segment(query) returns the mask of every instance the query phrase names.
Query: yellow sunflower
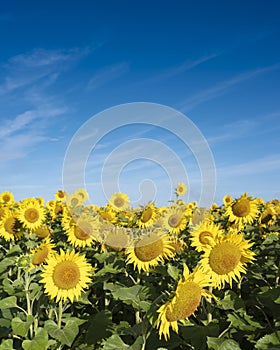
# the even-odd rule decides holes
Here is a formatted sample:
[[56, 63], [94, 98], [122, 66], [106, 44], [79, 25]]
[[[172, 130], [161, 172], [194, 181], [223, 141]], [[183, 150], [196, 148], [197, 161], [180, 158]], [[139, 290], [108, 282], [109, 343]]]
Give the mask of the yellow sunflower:
[[196, 226], [200, 224], [205, 220], [210, 220], [210, 215], [209, 210], [208, 210], [205, 208], [196, 208], [193, 213], [193, 214], [191, 218], [191, 224], [194, 226]]
[[79, 189], [73, 192], [75, 193], [72, 193], [76, 196], [79, 196], [83, 202], [83, 203], [87, 201], [89, 197], [89, 196], [86, 190], [84, 189]]
[[[76, 247], [84, 247], [92, 245], [93, 240], [98, 240], [99, 234], [99, 222], [97, 217], [82, 216], [77, 219], [76, 223], [74, 220], [69, 221], [69, 225], [66, 230], [68, 237], [68, 242], [69, 242]], [[67, 228], [65, 224], [63, 228]]]
[[114, 194], [110, 197], [109, 203], [113, 208], [114, 210], [119, 211], [123, 211], [127, 209], [128, 208], [129, 198], [126, 194], [119, 192], [118, 192]]
[[164, 259], [169, 259], [174, 257], [175, 252], [168, 235], [163, 235], [158, 232], [158, 230], [154, 230], [149, 234], [138, 238], [134, 240], [131, 247], [126, 248], [127, 264], [134, 264], [134, 268], [137, 268], [139, 272], [142, 270], [148, 272], [152, 268], [158, 265], [164, 261]]
[[253, 244], [249, 241], [244, 239], [243, 235], [231, 229], [225, 236], [217, 235], [214, 240], [209, 240], [210, 244], [204, 246], [204, 251], [205, 251], [200, 262], [203, 269], [211, 277], [214, 288], [218, 288], [219, 289], [224, 288], [226, 281], [232, 288], [232, 280], [238, 281], [241, 277], [241, 273], [246, 273], [246, 264], [253, 262], [255, 254], [249, 249]]
[[116, 251], [120, 251], [125, 248], [129, 247], [131, 244], [132, 234], [131, 236], [130, 230], [122, 227], [117, 227], [113, 225], [105, 225], [102, 230], [104, 234], [104, 245]]
[[184, 212], [179, 209], [173, 208], [169, 208], [165, 214], [164, 214], [162, 222], [163, 228], [167, 230], [172, 234], [178, 234], [186, 228], [187, 224], [187, 219]]
[[178, 320], [184, 324], [187, 319], [194, 313], [200, 304], [202, 296], [213, 297], [213, 295], [203, 288], [211, 285], [210, 279], [201, 269], [197, 268], [190, 274], [186, 265], [184, 265], [183, 275], [178, 282], [175, 294], [172, 299], [163, 304], [157, 311], [159, 315], [157, 321], [156, 326], [159, 330], [159, 335], [161, 339], [162, 334], [167, 342], [170, 337], [170, 327], [178, 334]]
[[75, 210], [77, 208], [82, 205], [84, 201], [82, 196], [79, 195], [75, 193], [73, 193], [67, 197], [67, 205], [69, 209], [71, 212]]
[[0, 194], [0, 202], [4, 202], [6, 204], [10, 204], [14, 203], [14, 197], [12, 193], [8, 191], [5, 191]]
[[24, 204], [20, 205], [20, 206], [18, 210], [18, 219], [22, 224], [25, 227], [29, 229], [33, 230], [41, 226], [45, 220], [46, 219], [46, 215], [45, 208], [40, 205], [37, 201], [29, 201]]
[[111, 208], [107, 207], [103, 207], [99, 209], [98, 212], [102, 219], [111, 223], [115, 223], [117, 221], [116, 212]]
[[271, 226], [273, 223], [276, 217], [276, 212], [274, 206], [270, 204], [267, 204], [261, 214], [258, 220], [259, 221], [259, 225], [264, 226]]
[[154, 203], [150, 203], [152, 204], [149, 204], [143, 209], [139, 218], [136, 222], [137, 226], [138, 226], [141, 228], [145, 228], [153, 225], [156, 220], [157, 220], [158, 216], [158, 212], [156, 208]]
[[233, 200], [232, 198], [233, 197], [229, 195], [225, 195], [223, 198], [223, 202], [225, 207], [226, 207], [231, 204]]
[[210, 221], [206, 220], [199, 225], [195, 226], [191, 232], [191, 235], [190, 240], [192, 241], [191, 245], [196, 248], [197, 252], [203, 251], [205, 247], [211, 243], [211, 240], [215, 239], [218, 235], [222, 236], [224, 235], [224, 231], [219, 226]]
[[175, 192], [177, 196], [181, 196], [185, 195], [185, 194], [187, 190], [187, 186], [183, 183], [178, 183], [177, 187], [176, 188]]
[[66, 200], [68, 195], [66, 191], [60, 190], [58, 190], [55, 194], [55, 196], [56, 200], [60, 201], [64, 201]]
[[237, 226], [242, 227], [247, 224], [252, 224], [252, 223], [257, 217], [259, 213], [259, 209], [257, 204], [245, 193], [239, 198], [240, 199], [235, 200], [229, 205], [227, 207], [225, 214], [227, 216], [229, 216], [229, 221], [235, 224], [237, 224]]
[[35, 235], [39, 238], [47, 238], [52, 232], [50, 227], [46, 225], [43, 225], [39, 227], [34, 230]]
[[7, 211], [2, 218], [2, 219], [0, 222], [0, 236], [4, 238], [6, 241], [10, 241], [15, 239], [16, 237], [16, 227], [17, 219], [15, 213]]
[[45, 260], [47, 264], [43, 266], [42, 280], [40, 282], [44, 284], [45, 291], [51, 299], [56, 299], [56, 303], [61, 300], [66, 301], [67, 297], [72, 302], [79, 298], [81, 294], [91, 281], [91, 272], [93, 269], [84, 256], [77, 254], [73, 251], [67, 251], [65, 252], [61, 250], [59, 254], [52, 255]]
[[36, 249], [31, 251], [32, 255], [32, 259], [31, 262], [33, 266], [39, 265], [45, 262], [46, 260], [50, 255], [55, 253], [54, 248], [55, 248], [55, 244], [51, 243], [50, 240], [46, 240], [45, 242], [40, 244]]

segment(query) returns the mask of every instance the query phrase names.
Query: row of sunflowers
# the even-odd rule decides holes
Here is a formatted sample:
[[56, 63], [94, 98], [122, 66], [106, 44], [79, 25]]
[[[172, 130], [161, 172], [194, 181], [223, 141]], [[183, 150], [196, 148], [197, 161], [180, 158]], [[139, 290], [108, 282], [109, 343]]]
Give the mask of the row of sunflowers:
[[69, 195], [63, 190], [56, 191], [54, 199], [46, 202], [43, 198], [27, 198], [16, 202], [12, 193], [7, 191], [0, 193], [1, 286], [0, 315], [0, 349], [136, 349], [264, 349], [280, 344], [279, 234], [280, 230], [280, 201], [276, 199], [267, 202], [260, 198], [254, 198], [246, 194], [234, 199], [229, 195], [224, 196], [222, 205], [212, 204], [211, 208], [198, 208], [196, 202], [186, 202], [182, 199], [187, 190], [185, 184], [179, 183], [175, 190], [174, 199], [168, 206], [159, 207], [153, 202], [136, 208], [130, 207], [128, 195], [116, 192], [104, 206], [89, 204], [88, 194], [83, 188]]

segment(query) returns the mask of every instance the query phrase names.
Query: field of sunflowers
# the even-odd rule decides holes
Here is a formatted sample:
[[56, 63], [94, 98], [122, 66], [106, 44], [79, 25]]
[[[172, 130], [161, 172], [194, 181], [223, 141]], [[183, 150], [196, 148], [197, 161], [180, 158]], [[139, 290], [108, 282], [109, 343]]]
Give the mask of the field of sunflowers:
[[46, 202], [43, 198], [26, 198], [16, 202], [11, 192], [5, 191], [0, 194], [0, 280], [0, 350], [22, 349], [26, 350], [63, 349], [89, 350], [94, 349], [116, 350], [217, 349], [226, 350], [249, 349], [280, 349], [280, 256], [279, 252], [280, 212], [280, 201], [276, 199], [268, 201], [245, 194], [236, 199], [227, 194], [222, 200], [222, 205], [213, 204], [210, 208], [199, 208], [196, 202], [186, 202], [182, 199], [187, 187], [181, 182], [175, 190], [174, 199], [165, 207], [159, 207], [152, 202], [137, 208], [130, 207], [128, 195], [121, 193], [114, 193], [107, 204], [100, 207], [88, 203], [88, 194], [83, 188], [70, 195], [59, 189], [54, 195], [54, 199]]

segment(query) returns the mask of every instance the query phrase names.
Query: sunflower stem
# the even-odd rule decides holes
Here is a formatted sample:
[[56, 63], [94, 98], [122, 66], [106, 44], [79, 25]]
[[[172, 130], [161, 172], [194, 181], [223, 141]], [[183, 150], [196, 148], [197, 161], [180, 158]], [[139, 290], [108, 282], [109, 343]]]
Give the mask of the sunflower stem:
[[[212, 321], [212, 317], [211, 306], [211, 298], [208, 298], [208, 303], [207, 310], [208, 308], [207, 317], [208, 324]], [[209, 286], [209, 288], [208, 288], [210, 293], [212, 293], [213, 288], [211, 287], [213, 286]]]
[[58, 328], [61, 329], [61, 324], [63, 312], [63, 304], [62, 300], [60, 300], [58, 306], [58, 318], [57, 320]]
[[[25, 272], [25, 291], [27, 307], [27, 315], [32, 315], [32, 307], [30, 297], [29, 287], [30, 285], [30, 277], [28, 272]], [[29, 329], [30, 335], [31, 340], [33, 337], [33, 323], [32, 322]]]

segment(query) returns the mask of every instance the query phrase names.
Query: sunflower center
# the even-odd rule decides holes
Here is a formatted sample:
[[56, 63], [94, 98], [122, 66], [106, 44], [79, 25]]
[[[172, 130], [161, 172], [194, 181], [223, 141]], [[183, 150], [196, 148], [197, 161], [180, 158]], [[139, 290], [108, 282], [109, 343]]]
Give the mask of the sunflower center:
[[76, 287], [80, 280], [80, 272], [79, 268], [75, 262], [71, 261], [62, 261], [56, 265], [53, 272], [53, 280], [55, 285], [59, 288], [68, 290], [73, 288]]
[[118, 197], [114, 200], [114, 205], [119, 208], [123, 206], [125, 204], [125, 200], [123, 199], [124, 198]]
[[37, 209], [33, 208], [29, 208], [25, 211], [24, 215], [25, 219], [29, 222], [33, 223], [37, 221], [39, 218], [39, 213]]
[[47, 246], [43, 246], [38, 249], [34, 255], [33, 259], [32, 260], [32, 264], [34, 265], [38, 265], [44, 262], [48, 255], [49, 251], [48, 247]]
[[201, 297], [201, 287], [196, 283], [191, 281], [187, 281], [180, 285], [180, 286], [175, 297], [176, 299], [174, 304], [170, 304], [167, 310], [166, 315], [167, 322], [171, 322], [185, 319], [193, 314], [195, 310], [196, 310], [200, 303]]
[[11, 234], [14, 234], [15, 218], [11, 217], [12, 218], [7, 218], [4, 223], [4, 227], [7, 232]]
[[199, 240], [201, 244], [208, 244], [209, 242], [208, 238], [213, 238], [213, 236], [211, 232], [207, 231], [202, 231], [199, 235]]
[[35, 235], [40, 238], [44, 238], [48, 236], [50, 233], [49, 229], [46, 227], [40, 227], [35, 230]]
[[250, 212], [250, 201], [247, 199], [240, 199], [242, 200], [238, 200], [234, 205], [233, 203], [232, 210], [233, 214], [238, 217], [243, 217], [247, 216]]
[[135, 246], [134, 251], [138, 259], [144, 262], [150, 261], [156, 258], [162, 254], [164, 248], [163, 243], [161, 239], [157, 239], [157, 240], [147, 244], [143, 245], [144, 243], [142, 242], [146, 239], [142, 239], [140, 244], [140, 242]]
[[180, 216], [176, 214], [172, 214], [168, 219], [168, 222], [169, 226], [173, 227], [174, 228], [178, 227], [179, 226], [181, 221], [181, 217]]
[[144, 223], [148, 222], [152, 217], [153, 211], [150, 207], [146, 209], [145, 209], [142, 214], [141, 217], [141, 221]]
[[75, 237], [81, 240], [85, 240], [89, 238], [92, 230], [91, 231], [91, 226], [89, 224], [83, 223], [82, 227], [79, 226], [75, 226], [74, 231]]
[[11, 198], [7, 193], [6, 195], [5, 195], [2, 197], [5, 202], [9, 202]]
[[223, 242], [213, 247], [209, 256], [209, 264], [213, 271], [219, 275], [223, 275], [233, 271], [240, 261], [241, 257], [241, 252], [239, 248], [235, 245], [231, 243], [227, 242]]

